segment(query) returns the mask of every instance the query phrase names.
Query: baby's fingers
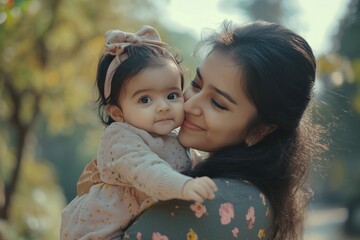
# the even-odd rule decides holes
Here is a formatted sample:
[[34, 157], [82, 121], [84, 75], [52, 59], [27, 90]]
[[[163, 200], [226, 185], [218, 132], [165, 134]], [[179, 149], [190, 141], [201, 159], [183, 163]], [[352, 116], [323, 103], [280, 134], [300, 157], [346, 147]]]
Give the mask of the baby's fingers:
[[214, 181], [208, 177], [204, 177], [204, 182], [208, 187], [210, 189], [214, 192], [218, 191], [217, 190], [217, 187]]
[[196, 201], [202, 203], [203, 201], [203, 197], [202, 197], [196, 192], [191, 192], [189, 195], [190, 200]]
[[207, 177], [203, 177], [202, 179], [201, 177], [201, 184], [202, 188], [201, 195], [204, 197], [202, 198], [213, 199], [215, 198], [215, 193], [213, 193], [217, 191], [216, 183], [215, 185], [214, 181]]

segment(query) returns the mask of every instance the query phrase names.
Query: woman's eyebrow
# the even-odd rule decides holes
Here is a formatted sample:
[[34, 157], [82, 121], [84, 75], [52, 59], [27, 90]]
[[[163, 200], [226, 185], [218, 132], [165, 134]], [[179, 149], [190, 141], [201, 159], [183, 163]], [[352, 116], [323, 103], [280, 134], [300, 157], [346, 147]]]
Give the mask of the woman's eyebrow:
[[203, 79], [199, 69], [199, 68], [200, 67], [196, 68], [196, 74], [199, 78], [202, 82], [203, 80]]
[[[211, 88], [219, 94], [221, 95], [229, 101], [234, 104], [237, 105], [236, 101], [231, 97], [231, 95], [222, 90], [219, 89], [212, 85], [210, 85]], [[201, 76], [200, 70], [198, 67], [196, 70], [196, 73], [200, 80], [203, 81], [202, 74]]]
[[219, 89], [212, 85], [210, 85], [211, 88], [219, 94], [221, 95], [229, 101], [234, 104], [237, 105], [236, 101], [231, 97], [231, 95], [222, 90]]

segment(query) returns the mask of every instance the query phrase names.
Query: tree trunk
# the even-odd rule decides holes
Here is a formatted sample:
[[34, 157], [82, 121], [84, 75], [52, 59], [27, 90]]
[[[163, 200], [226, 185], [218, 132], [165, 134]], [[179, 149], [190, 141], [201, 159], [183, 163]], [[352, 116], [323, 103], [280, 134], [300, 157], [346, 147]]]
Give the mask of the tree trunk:
[[5, 201], [4, 206], [0, 208], [0, 218], [8, 220], [9, 216], [9, 211], [19, 178], [21, 168], [21, 164], [25, 147], [26, 142], [26, 138], [28, 134], [29, 130], [33, 125], [36, 119], [36, 115], [39, 109], [38, 102], [39, 104], [39, 95], [34, 92], [33, 94], [35, 97], [35, 103], [33, 109], [33, 115], [31, 119], [26, 123], [21, 120], [20, 113], [21, 107], [23, 103], [23, 99], [25, 91], [18, 92], [13, 85], [14, 80], [4, 70], [0, 68], [0, 73], [4, 82], [5, 93], [6, 92], [8, 93], [12, 103], [13, 103], [12, 112], [7, 122], [11, 124], [14, 127], [16, 140], [17, 142], [15, 156], [15, 165], [8, 183], [5, 182]]
[[16, 154], [16, 162], [15, 167], [12, 173], [12, 175], [8, 184], [5, 184], [5, 201], [4, 205], [0, 210], [0, 218], [7, 220], [8, 220], [9, 215], [9, 211], [14, 194], [16, 191], [16, 187], [19, 180], [19, 175], [21, 167], [21, 164], [25, 147], [25, 142], [28, 131], [20, 126], [16, 126], [17, 135], [18, 139], [18, 144]]

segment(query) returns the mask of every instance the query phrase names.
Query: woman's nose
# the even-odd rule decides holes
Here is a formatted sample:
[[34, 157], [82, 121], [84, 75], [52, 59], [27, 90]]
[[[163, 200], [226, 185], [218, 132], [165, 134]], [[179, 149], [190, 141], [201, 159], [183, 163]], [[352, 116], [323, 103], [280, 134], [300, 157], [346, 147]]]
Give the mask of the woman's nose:
[[185, 113], [194, 115], [195, 116], [200, 116], [202, 112], [201, 107], [202, 101], [201, 103], [200, 93], [196, 93], [198, 94], [186, 94], [186, 97], [184, 94], [185, 99], [184, 108]]

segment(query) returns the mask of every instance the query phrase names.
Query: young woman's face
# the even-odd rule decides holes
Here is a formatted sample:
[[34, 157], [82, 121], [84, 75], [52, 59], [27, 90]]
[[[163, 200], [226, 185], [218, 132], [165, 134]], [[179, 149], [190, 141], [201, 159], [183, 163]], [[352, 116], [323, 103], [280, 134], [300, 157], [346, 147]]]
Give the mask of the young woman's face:
[[241, 86], [240, 77], [241, 72], [230, 57], [218, 52], [212, 52], [206, 59], [201, 67], [197, 69], [197, 74], [190, 87], [187, 88], [184, 94], [185, 102], [184, 106], [185, 112], [185, 120], [181, 128], [179, 135], [179, 140], [182, 145], [204, 151], [211, 152], [232, 145], [244, 142], [246, 135], [246, 129], [250, 122], [256, 115], [256, 109], [247, 98]]
[[153, 68], [148, 68], [142, 71], [128, 82], [124, 90], [123, 97], [120, 98], [121, 116], [118, 121], [124, 121], [138, 128], [140, 128], [148, 132], [160, 135], [165, 135], [181, 125], [184, 119], [184, 113], [183, 106], [184, 100], [181, 85], [181, 75], [177, 66], [171, 61], [167, 60], [165, 66]]

